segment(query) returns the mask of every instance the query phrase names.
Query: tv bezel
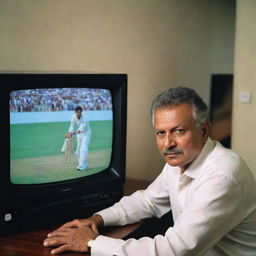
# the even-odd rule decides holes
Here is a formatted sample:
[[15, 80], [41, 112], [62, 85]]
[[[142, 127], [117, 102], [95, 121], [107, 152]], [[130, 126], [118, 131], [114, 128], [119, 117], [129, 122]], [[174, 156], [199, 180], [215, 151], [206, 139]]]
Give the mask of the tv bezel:
[[[97, 194], [99, 191], [99, 197], [104, 197], [101, 195], [108, 192], [101, 192], [106, 191], [116, 188], [120, 190], [125, 181], [126, 147], [126, 129], [127, 107], [127, 74], [37, 74], [14, 73], [10, 74], [0, 74], [1, 100], [0, 104], [1, 114], [1, 125], [0, 130], [3, 135], [2, 145], [0, 149], [4, 160], [2, 164], [0, 179], [0, 202], [4, 205], [2, 213], [10, 211], [18, 213], [21, 207], [27, 207], [36, 208], [45, 205], [53, 204], [57, 201], [73, 199], [84, 195]], [[10, 121], [9, 98], [11, 92], [16, 90], [37, 89], [40, 88], [93, 88], [106, 89], [110, 90], [112, 96], [113, 116], [113, 123], [112, 150], [111, 159], [109, 167], [98, 173], [93, 175], [75, 179], [41, 184], [20, 185], [11, 183], [10, 174]]]

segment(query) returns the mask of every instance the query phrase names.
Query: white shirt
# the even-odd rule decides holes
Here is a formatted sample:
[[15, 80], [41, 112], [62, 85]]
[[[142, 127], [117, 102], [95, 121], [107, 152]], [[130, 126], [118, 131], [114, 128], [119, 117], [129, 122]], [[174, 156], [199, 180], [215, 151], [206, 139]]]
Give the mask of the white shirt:
[[80, 118], [81, 119], [78, 119], [76, 114], [74, 114], [71, 119], [71, 123], [68, 131], [70, 132], [74, 132], [80, 130], [81, 134], [88, 136], [91, 135], [91, 130], [89, 124], [90, 123], [86, 120], [84, 115], [82, 114]]
[[138, 240], [132, 239], [125, 240], [115, 239], [100, 235], [96, 238], [91, 251], [91, 256], [132, 256], [136, 255], [143, 256], [221, 256], [225, 255], [240, 256], [256, 255], [256, 181], [244, 162], [236, 153], [221, 146], [221, 144], [213, 141], [209, 138], [201, 153], [182, 175], [178, 167], [172, 167], [166, 164], [163, 170], [156, 180], [145, 190], [138, 191], [128, 197], [123, 197], [118, 204], [97, 213], [103, 217], [105, 226], [110, 225], [122, 225], [136, 222], [142, 219], [154, 216], [160, 217], [172, 209], [174, 221], [174, 226], [169, 228], [164, 235], [157, 235], [154, 239], [145, 237]]

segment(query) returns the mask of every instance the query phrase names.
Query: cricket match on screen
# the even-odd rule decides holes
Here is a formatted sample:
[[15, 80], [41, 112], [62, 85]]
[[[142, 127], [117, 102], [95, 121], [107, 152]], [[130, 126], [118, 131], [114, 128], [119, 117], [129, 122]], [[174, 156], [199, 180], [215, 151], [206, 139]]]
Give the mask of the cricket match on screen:
[[34, 89], [18, 90], [10, 92], [10, 161], [11, 169], [10, 178], [12, 183], [22, 185], [50, 183], [80, 178], [98, 173], [105, 170], [110, 165], [112, 150], [113, 124], [113, 119], [112, 100], [110, 91], [106, 89], [76, 88], [55, 88], [43, 89]]

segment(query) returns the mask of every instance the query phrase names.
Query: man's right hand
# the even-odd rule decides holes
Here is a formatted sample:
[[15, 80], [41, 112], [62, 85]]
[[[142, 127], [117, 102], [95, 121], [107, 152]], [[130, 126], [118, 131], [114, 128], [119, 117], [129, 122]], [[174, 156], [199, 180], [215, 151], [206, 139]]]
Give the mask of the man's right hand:
[[71, 138], [72, 136], [72, 132], [68, 132], [63, 136], [66, 138]]
[[99, 234], [99, 228], [103, 226], [104, 224], [103, 218], [99, 215], [97, 215], [97, 214], [85, 219], [76, 219], [72, 221], [66, 223], [59, 228], [59, 229], [72, 228], [86, 227], [90, 227], [93, 231], [94, 233]]

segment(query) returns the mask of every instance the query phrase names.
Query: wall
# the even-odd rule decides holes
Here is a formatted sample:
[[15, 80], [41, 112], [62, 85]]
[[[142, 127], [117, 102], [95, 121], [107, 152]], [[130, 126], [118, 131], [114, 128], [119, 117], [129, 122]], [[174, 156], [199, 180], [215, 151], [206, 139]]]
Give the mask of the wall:
[[[61, 122], [67, 122], [67, 130], [69, 126], [71, 118], [74, 114], [74, 111], [55, 111], [49, 112], [51, 111], [43, 112], [14, 112], [10, 113], [10, 123], [13, 124], [28, 124], [32, 123]], [[113, 115], [112, 111], [104, 110], [106, 111], [98, 110], [88, 110], [82, 112], [85, 113], [85, 120], [92, 121], [114, 120], [113, 119]]]
[[[238, 0], [237, 3], [236, 36], [235, 49], [235, 73], [233, 107], [232, 137], [233, 136], [232, 148], [242, 155], [256, 176], [255, 140], [256, 120], [256, 71], [256, 18], [255, 14], [256, 10], [256, 1], [252, 0]], [[243, 91], [248, 91], [252, 93], [252, 98], [250, 104], [239, 103], [239, 93]]]
[[163, 163], [155, 146], [153, 131], [150, 121], [149, 110], [152, 100], [157, 94], [171, 86], [178, 85], [190, 86], [198, 91], [208, 103], [209, 98], [210, 74], [215, 73], [233, 73], [233, 56], [235, 7], [234, 0], [217, 0], [213, 1], [199, 0], [107, 0], [43, 0], [14, 0], [10, 1], [0, 0], [0, 71], [40, 72], [127, 73], [129, 81], [128, 94], [127, 177], [152, 180], [161, 170]]

